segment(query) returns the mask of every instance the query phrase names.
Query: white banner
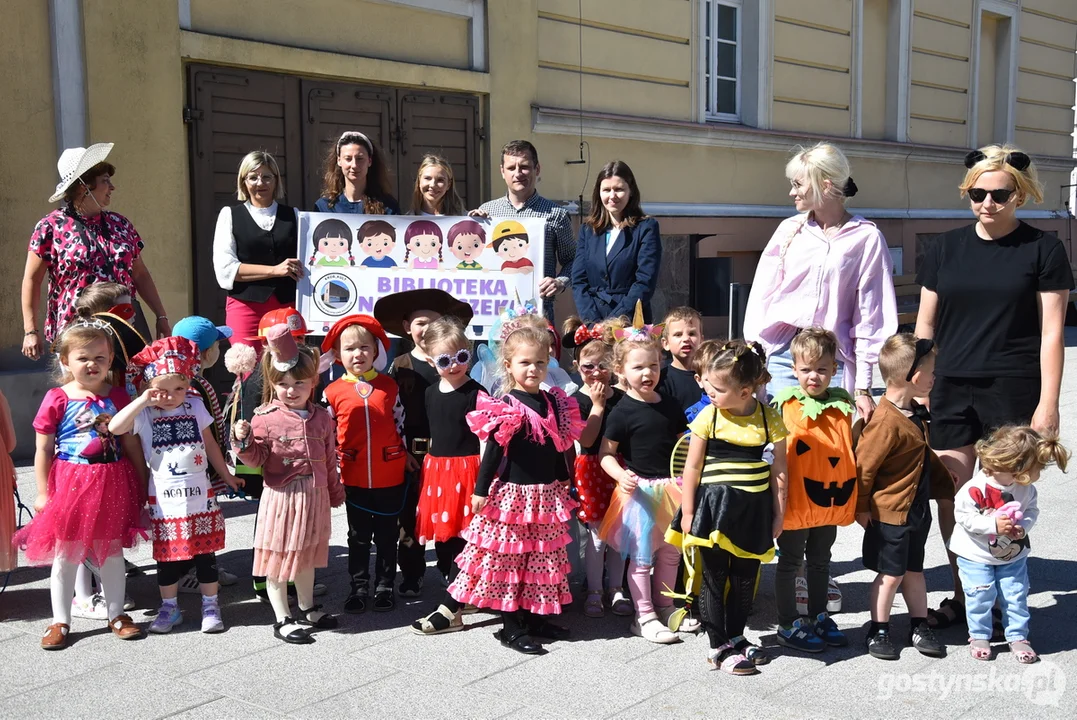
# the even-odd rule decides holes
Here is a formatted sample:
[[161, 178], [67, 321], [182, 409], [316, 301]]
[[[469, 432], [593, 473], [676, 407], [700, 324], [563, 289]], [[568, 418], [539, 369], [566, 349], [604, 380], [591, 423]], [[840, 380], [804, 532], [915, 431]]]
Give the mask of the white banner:
[[[375, 302], [385, 295], [423, 288], [438, 288], [471, 305], [475, 313], [467, 336], [484, 340], [490, 326], [503, 309], [518, 296], [523, 300], [538, 299], [538, 283], [544, 275], [544, 221], [541, 217], [516, 220], [461, 217], [334, 214], [299, 211], [299, 257], [306, 271], [297, 288], [297, 307], [312, 335], [325, 334], [337, 319], [353, 313], [372, 314]], [[399, 332], [399, 328], [385, 328], [389, 333]]]

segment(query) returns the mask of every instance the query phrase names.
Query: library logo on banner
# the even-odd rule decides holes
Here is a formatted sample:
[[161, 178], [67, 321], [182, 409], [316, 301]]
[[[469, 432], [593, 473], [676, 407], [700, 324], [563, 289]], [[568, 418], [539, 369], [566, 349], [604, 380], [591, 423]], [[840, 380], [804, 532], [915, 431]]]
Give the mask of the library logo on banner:
[[327, 316], [340, 317], [349, 314], [355, 304], [357, 294], [355, 286], [351, 278], [341, 273], [328, 273], [317, 280], [312, 298], [316, 307]]

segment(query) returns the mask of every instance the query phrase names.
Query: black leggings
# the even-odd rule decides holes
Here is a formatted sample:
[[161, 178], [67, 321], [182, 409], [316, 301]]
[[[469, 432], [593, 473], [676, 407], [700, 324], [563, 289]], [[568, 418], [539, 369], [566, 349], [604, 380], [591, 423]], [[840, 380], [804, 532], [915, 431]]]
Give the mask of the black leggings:
[[[738, 557], [718, 547], [699, 547], [704, 568], [703, 577], [703, 589], [700, 600], [700, 610], [702, 623], [707, 633], [712, 649], [717, 649], [733, 638], [743, 634], [752, 604], [760, 561]], [[728, 594], [725, 588], [728, 580]]]
[[198, 582], [204, 584], [218, 582], [218, 572], [215, 554], [211, 553], [196, 555], [193, 559], [178, 561], [157, 561], [157, 577], [158, 585], [162, 587], [177, 584], [193, 564]]
[[[444, 564], [448, 568], [444, 571], [447, 575], [450, 586], [461, 571], [455, 561], [458, 556], [466, 546], [466, 542], [463, 538], [455, 537], [445, 541], [435, 543], [439, 570]], [[453, 612], [458, 612], [462, 604], [446, 592], [443, 605]]]

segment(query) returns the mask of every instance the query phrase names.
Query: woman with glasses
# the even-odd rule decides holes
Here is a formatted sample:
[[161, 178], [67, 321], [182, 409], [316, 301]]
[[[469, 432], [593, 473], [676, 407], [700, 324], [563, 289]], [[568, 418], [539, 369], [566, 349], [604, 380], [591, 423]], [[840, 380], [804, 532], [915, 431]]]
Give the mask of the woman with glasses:
[[267, 313], [283, 307], [295, 307], [296, 281], [303, 275], [302, 263], [297, 257], [297, 220], [295, 210], [278, 202], [284, 200], [284, 189], [278, 164], [272, 155], [264, 151], [252, 151], [241, 160], [237, 178], [237, 197], [242, 204], [223, 208], [218, 216], [213, 245], [213, 263], [219, 285], [229, 293], [226, 303], [226, 325], [233, 330], [232, 343], [255, 344], [260, 319]]
[[389, 172], [382, 150], [364, 133], [356, 131], [345, 131], [329, 150], [325, 159], [323, 185], [321, 196], [315, 203], [315, 212], [375, 215], [389, 215], [400, 214], [399, 203], [392, 194]]
[[[992, 145], [970, 152], [965, 158], [966, 175], [958, 190], [968, 198], [977, 222], [942, 234], [926, 250], [917, 279], [922, 288], [915, 335], [937, 341], [936, 380], [930, 397], [932, 446], [954, 476], [959, 488], [971, 478], [975, 461], [974, 444], [991, 429], [1008, 424], [1028, 425], [1045, 436], [1057, 437], [1059, 426], [1059, 397], [1064, 355], [1064, 322], [1069, 293], [1074, 287], [1074, 278], [1064, 246], [1057, 236], [1032, 227], [1017, 218], [1015, 212], [1029, 200], [1043, 202], [1042, 188], [1034, 165], [1026, 154], [1011, 145]], [[930, 624], [940, 628], [964, 621], [964, 597], [953, 553], [949, 555], [956, 593], [931, 612]], [[939, 503], [939, 525], [947, 545], [955, 526], [953, 500]]]

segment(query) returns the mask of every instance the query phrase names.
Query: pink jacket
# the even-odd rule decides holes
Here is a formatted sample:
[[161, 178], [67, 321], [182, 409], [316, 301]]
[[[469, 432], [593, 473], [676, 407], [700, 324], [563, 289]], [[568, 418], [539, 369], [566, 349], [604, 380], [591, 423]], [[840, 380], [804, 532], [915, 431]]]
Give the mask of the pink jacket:
[[759, 341], [769, 355], [786, 347], [798, 330], [818, 325], [835, 333], [839, 344], [839, 359], [847, 365], [842, 385], [848, 390], [871, 387], [872, 370], [884, 341], [897, 330], [897, 312], [890, 257], [885, 239], [874, 224], [860, 216], [855, 216], [829, 241], [815, 222], [801, 214], [782, 221], [759, 260], [746, 311], [743, 329], [744, 339]]
[[339, 507], [344, 501], [344, 490], [340, 482], [336, 457], [335, 424], [327, 410], [319, 406], [308, 404], [310, 415], [306, 420], [276, 400], [255, 409], [252, 421], [252, 432], [242, 443], [233, 436], [232, 441], [240, 459], [247, 465], [262, 468], [263, 482], [267, 487], [282, 488], [298, 476], [313, 476], [315, 487], [327, 487], [333, 507]]

